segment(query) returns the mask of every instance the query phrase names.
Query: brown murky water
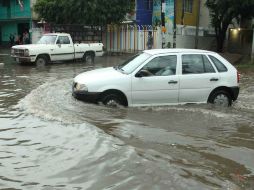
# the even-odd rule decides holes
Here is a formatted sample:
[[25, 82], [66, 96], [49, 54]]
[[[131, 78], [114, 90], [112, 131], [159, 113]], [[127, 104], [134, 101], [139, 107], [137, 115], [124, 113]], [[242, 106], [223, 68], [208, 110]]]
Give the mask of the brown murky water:
[[[113, 109], [98, 105], [89, 104], [77, 101], [71, 96], [71, 90], [72, 78], [83, 71], [106, 66], [122, 61], [125, 57], [106, 57], [97, 59], [95, 65], [85, 65], [81, 63], [73, 63], [55, 64], [40, 68], [33, 66], [22, 66], [15, 63], [8, 56], [0, 55], [0, 61], [6, 64], [0, 68], [0, 189], [34, 189], [53, 190], [88, 189], [92, 190], [111, 189], [129, 190], [134, 189], [174, 189], [179, 190], [194, 189], [226, 189], [231, 190], [254, 189], [254, 76], [242, 76], [241, 93], [238, 101], [231, 108], [216, 109], [208, 105], [196, 105], [136, 108], [125, 108]], [[5, 50], [0, 50], [0, 54], [9, 53]]]

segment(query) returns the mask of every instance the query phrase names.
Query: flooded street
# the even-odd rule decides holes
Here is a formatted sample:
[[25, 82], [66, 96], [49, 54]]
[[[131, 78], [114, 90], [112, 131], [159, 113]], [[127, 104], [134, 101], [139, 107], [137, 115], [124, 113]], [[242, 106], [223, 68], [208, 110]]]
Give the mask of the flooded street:
[[0, 67], [0, 189], [16, 190], [21, 189], [63, 190], [80, 189], [98, 190], [105, 189], [134, 190], [163, 189], [181, 190], [218, 189], [235, 190], [254, 190], [254, 75], [242, 75], [240, 96], [234, 107], [219, 109], [209, 105], [195, 105], [131, 108], [110, 108], [100, 105], [89, 104], [75, 100], [71, 94], [72, 78], [78, 74], [87, 70], [113, 65], [124, 60], [126, 56], [118, 56], [97, 58], [95, 64], [73, 63], [59, 63], [45, 66], [40, 68], [32, 65], [17, 65], [8, 55], [8, 51], [0, 49], [0, 59], [5, 65]]

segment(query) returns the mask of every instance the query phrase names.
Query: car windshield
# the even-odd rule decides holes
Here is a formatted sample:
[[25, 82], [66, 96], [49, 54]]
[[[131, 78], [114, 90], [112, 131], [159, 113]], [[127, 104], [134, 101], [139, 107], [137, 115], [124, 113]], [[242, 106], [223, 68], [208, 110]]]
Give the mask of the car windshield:
[[145, 61], [150, 57], [151, 57], [151, 55], [146, 53], [140, 53], [142, 54], [138, 54], [132, 57], [121, 64], [113, 68], [116, 68], [114, 69], [120, 70], [124, 73], [129, 74], [131, 73]]
[[57, 36], [55, 35], [44, 35], [44, 37], [43, 35], [37, 43], [38, 44], [55, 44], [55, 43]]

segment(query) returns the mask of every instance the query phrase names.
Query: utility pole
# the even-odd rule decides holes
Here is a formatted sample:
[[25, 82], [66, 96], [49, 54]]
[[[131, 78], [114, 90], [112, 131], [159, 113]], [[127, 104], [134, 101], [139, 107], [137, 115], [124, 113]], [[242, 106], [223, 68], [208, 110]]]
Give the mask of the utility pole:
[[165, 0], [161, 0], [161, 25], [162, 29], [161, 27], [162, 31], [161, 29], [162, 35], [162, 48], [165, 48], [165, 31], [164, 33], [165, 27], [165, 9], [166, 7]]
[[174, 16], [173, 31], [173, 48], [176, 48], [176, 0], [174, 0]]
[[198, 5], [197, 14], [196, 23], [196, 27], [195, 42], [195, 49], [199, 48], [198, 47], [198, 41], [199, 31], [199, 27], [200, 13], [200, 4], [201, 4], [200, 0], [198, 0]]

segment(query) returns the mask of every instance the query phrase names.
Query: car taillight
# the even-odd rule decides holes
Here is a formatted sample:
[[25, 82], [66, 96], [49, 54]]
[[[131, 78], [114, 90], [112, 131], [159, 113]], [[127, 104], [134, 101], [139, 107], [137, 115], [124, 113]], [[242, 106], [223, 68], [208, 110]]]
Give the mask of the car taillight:
[[237, 81], [239, 84], [240, 80], [240, 74], [237, 70]]

